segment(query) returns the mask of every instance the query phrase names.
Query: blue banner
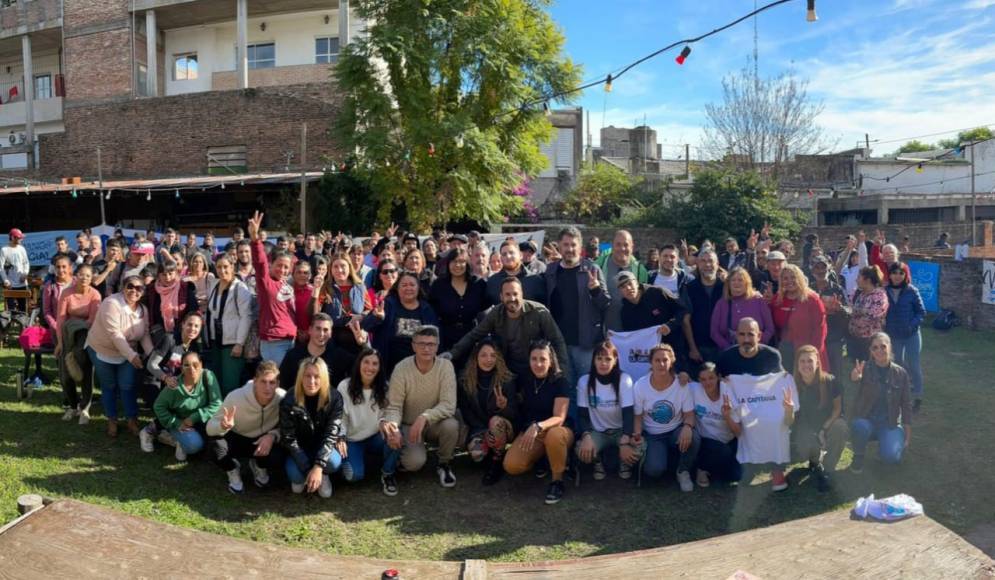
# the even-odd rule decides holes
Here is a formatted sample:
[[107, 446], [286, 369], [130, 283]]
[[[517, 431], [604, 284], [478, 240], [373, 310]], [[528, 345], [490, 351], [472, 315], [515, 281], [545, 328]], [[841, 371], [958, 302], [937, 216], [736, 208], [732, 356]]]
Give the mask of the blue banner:
[[[79, 230], [68, 230], [64, 231], [54, 231], [25, 233], [25, 237], [21, 242], [27, 252], [30, 263], [33, 267], [38, 266], [48, 265], [55, 252], [55, 239], [61, 235], [65, 237], [71, 249], [76, 247], [76, 235]], [[4, 246], [8, 245], [8, 234], [0, 234], [0, 245]]]
[[939, 312], [940, 308], [939, 302], [940, 280], [940, 273], [941, 269], [939, 264], [935, 263], [915, 261], [909, 261], [908, 264], [911, 271], [912, 279], [912, 283], [919, 291], [927, 312]]

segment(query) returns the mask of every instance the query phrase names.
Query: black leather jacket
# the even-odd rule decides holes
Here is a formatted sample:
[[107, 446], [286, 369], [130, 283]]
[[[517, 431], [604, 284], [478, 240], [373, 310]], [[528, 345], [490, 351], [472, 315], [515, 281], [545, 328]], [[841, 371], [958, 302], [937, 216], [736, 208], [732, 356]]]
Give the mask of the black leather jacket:
[[294, 395], [291, 391], [280, 404], [280, 442], [301, 471], [305, 472], [313, 466], [326, 467], [328, 457], [342, 436], [343, 399], [337, 389], [330, 389], [328, 403], [311, 416], [303, 402], [299, 404], [294, 400]]

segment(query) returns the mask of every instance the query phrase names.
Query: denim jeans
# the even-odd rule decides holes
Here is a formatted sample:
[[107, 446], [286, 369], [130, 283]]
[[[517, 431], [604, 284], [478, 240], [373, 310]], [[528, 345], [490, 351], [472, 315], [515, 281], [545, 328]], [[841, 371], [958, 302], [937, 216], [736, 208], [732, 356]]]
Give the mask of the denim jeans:
[[274, 361], [278, 367], [281, 364], [285, 356], [294, 346], [294, 341], [290, 339], [282, 340], [260, 340], [260, 354], [263, 361]]
[[922, 345], [921, 333], [918, 329], [912, 336], [905, 338], [892, 338], [892, 346], [895, 362], [903, 367], [909, 375], [911, 383], [911, 392], [914, 398], [921, 398], [923, 393], [923, 375], [920, 360]]
[[669, 453], [673, 451], [679, 454], [677, 472], [690, 471], [693, 467], [698, 456], [701, 440], [697, 430], [692, 429], [692, 441], [688, 449], [681, 454], [678, 450], [678, 440], [683, 427], [679, 426], [668, 433], [656, 435], [645, 433], [646, 447], [643, 469], [645, 475], [652, 478], [659, 478], [667, 471], [669, 460]]
[[94, 366], [101, 391], [101, 400], [105, 415], [110, 420], [116, 420], [118, 416], [117, 411], [117, 394], [120, 389], [126, 418], [131, 419], [137, 419], [138, 413], [137, 391], [136, 387], [137, 369], [128, 362], [113, 364], [100, 360], [94, 350], [88, 347], [87, 352]]
[[[288, 456], [285, 462], [285, 468], [287, 476], [291, 483], [302, 484], [306, 482], [306, 474], [301, 471], [292, 457]], [[337, 471], [341, 465], [342, 459], [340, 455], [336, 450], [332, 450], [327, 457], [326, 465], [323, 471], [325, 474], [330, 475]], [[313, 459], [309, 453], [305, 452], [308, 455], [309, 459]]]
[[879, 443], [879, 456], [884, 463], [895, 464], [900, 462], [904, 448], [905, 438], [904, 429], [900, 426], [890, 428], [882, 423], [877, 423], [865, 418], [856, 418], [851, 425], [851, 444], [855, 456], [865, 456], [867, 444], [876, 438]]
[[708, 472], [713, 479], [733, 482], [741, 480], [743, 472], [742, 465], [737, 461], [736, 456], [738, 448], [738, 439], [734, 438], [726, 443], [702, 436], [697, 459], [697, 469]]
[[568, 416], [572, 419], [574, 425], [578, 425], [577, 396], [577, 392], [576, 387], [581, 377], [589, 373], [593, 356], [593, 349], [586, 349], [579, 346], [567, 345], [567, 351], [569, 360], [565, 366], [566, 377], [569, 385], [570, 401], [568, 412]]
[[365, 478], [365, 454], [370, 451], [383, 457], [381, 471], [385, 474], [392, 474], [396, 471], [396, 467], [400, 456], [400, 449], [391, 449], [386, 443], [381, 434], [378, 433], [364, 440], [347, 442], [347, 456], [343, 461], [341, 467], [342, 475], [346, 481], [355, 482]]
[[192, 455], [198, 453], [203, 449], [205, 442], [203, 435], [196, 429], [184, 431], [178, 429], [174, 429], [169, 431], [183, 451], [188, 455]]

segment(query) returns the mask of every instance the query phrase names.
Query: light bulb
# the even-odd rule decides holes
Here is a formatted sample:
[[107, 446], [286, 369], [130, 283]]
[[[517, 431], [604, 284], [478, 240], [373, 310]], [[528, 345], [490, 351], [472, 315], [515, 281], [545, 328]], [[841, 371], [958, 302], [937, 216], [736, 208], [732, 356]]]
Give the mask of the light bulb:
[[106, 200], [110, 200], [111, 198], [112, 190], [108, 190], [105, 197]]
[[179, 189], [176, 189], [175, 193], [175, 197], [176, 199], [180, 199], [180, 193]]
[[221, 189], [224, 190], [225, 188], [226, 187], [224, 182], [222, 182], [221, 185]]
[[152, 197], [151, 195], [151, 191], [150, 188], [147, 192], [147, 196], [146, 199], [147, 201], [151, 201]]
[[919, 163], [917, 166], [916, 171], [916, 173], [923, 173], [924, 169], [923, 167], [923, 163]]
[[807, 0], [807, 15], [806, 20], [809, 22], [817, 22], [818, 18], [815, 7], [815, 0]]
[[604, 88], [605, 92], [609, 92], [608, 93], [612, 92], [612, 81], [613, 79], [611, 74], [608, 74], [608, 75], [605, 82]]
[[677, 56], [675, 60], [678, 65], [683, 65], [690, 54], [692, 50], [690, 46], [685, 46], [678, 57]]

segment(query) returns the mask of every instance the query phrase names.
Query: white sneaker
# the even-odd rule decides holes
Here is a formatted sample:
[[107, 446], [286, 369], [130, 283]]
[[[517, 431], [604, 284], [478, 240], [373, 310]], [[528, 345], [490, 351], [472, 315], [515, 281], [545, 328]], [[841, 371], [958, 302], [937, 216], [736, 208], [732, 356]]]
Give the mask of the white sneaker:
[[449, 463], [439, 463], [436, 468], [441, 487], [450, 488], [455, 487], [456, 483], [456, 479], [453, 471]]
[[231, 493], [240, 493], [244, 490], [244, 486], [240, 472], [241, 466], [237, 460], [234, 460], [235, 466], [232, 470], [226, 472], [229, 483], [228, 488]]
[[600, 481], [606, 479], [606, 472], [603, 464], [600, 459], [594, 462], [593, 469], [593, 479]]
[[187, 454], [183, 449], [181, 445], [177, 444], [175, 448], [175, 457], [177, 461], [182, 463], [187, 461]]
[[62, 418], [63, 421], [72, 421], [76, 416], [76, 411], [70, 408], [66, 409]]
[[249, 463], [250, 470], [252, 471], [254, 482], [257, 487], [263, 488], [267, 486], [271, 480], [267, 469], [259, 466], [255, 459], [251, 459]]
[[152, 453], [154, 450], [154, 437], [148, 426], [147, 426], [139, 431], [140, 446], [142, 451], [148, 453]]
[[78, 420], [79, 425], [87, 425], [90, 420], [90, 415], [88, 409], [83, 409], [78, 412], [79, 418], [79, 422]]
[[302, 494], [305, 488], [305, 484], [303, 483], [293, 483], [291, 484], [292, 492], [295, 494]]
[[709, 487], [710, 483], [710, 478], [708, 472], [700, 469], [697, 470], [696, 482], [699, 487], [704, 488]]
[[328, 474], [323, 474], [320, 486], [318, 492], [319, 496], [326, 499], [332, 497], [333, 493], [333, 488], [332, 483], [330, 478]]
[[682, 492], [689, 492], [693, 491], [694, 487], [689, 472], [685, 471], [680, 471], [682, 472], [678, 472], [676, 478], [679, 484], [680, 488]]

